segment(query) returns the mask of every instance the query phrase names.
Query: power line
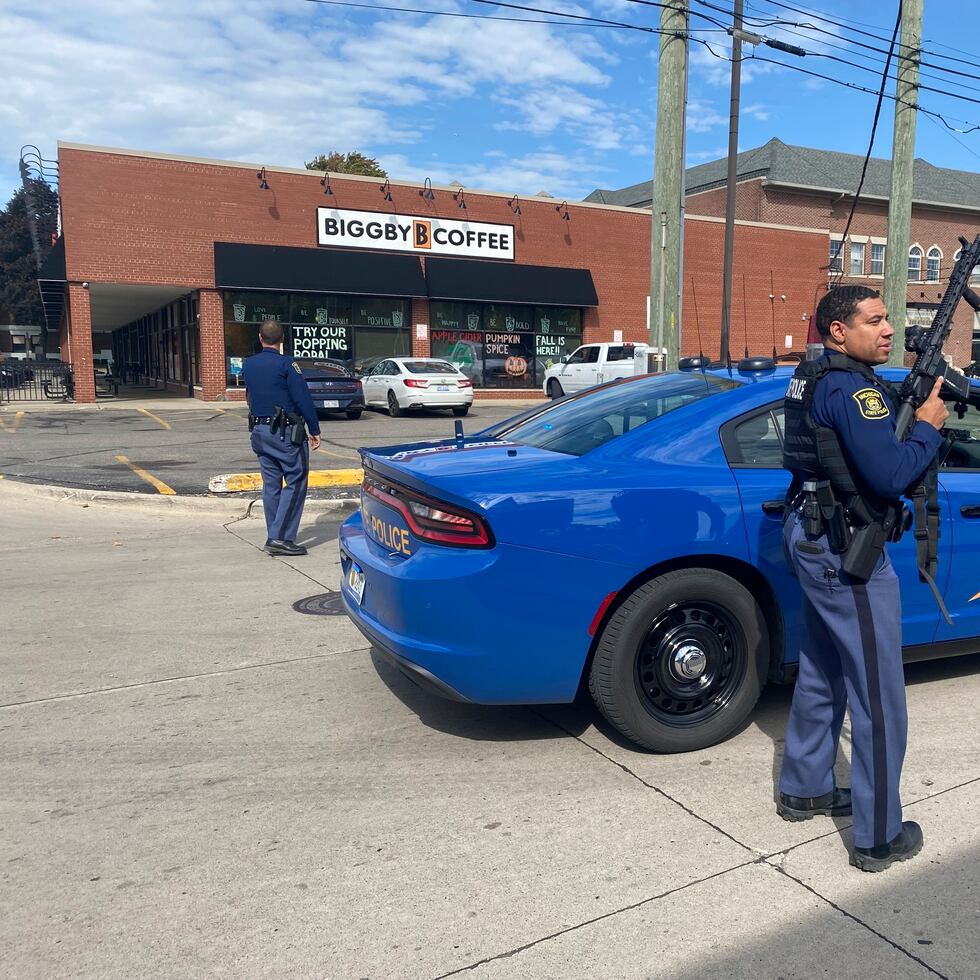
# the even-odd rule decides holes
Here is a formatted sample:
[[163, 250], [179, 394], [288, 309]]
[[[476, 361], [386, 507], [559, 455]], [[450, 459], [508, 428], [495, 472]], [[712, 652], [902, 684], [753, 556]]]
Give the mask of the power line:
[[[843, 241], [847, 238], [861, 193], [872, 152], [878, 123], [884, 98], [885, 87], [889, 78], [889, 71], [895, 46], [902, 20], [902, 2], [899, 0], [897, 17], [881, 81], [870, 135], [868, 149], [863, 164], [858, 186], [853, 199], [851, 208], [842, 237], [841, 244], [837, 250], [831, 264], [839, 257], [843, 247]], [[841, 278], [843, 267], [841, 263]]]

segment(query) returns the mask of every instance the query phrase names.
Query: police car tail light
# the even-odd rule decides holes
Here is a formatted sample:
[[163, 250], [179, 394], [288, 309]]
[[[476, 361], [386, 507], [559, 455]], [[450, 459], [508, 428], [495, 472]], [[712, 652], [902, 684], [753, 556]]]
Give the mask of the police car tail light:
[[366, 476], [361, 489], [401, 513], [414, 536], [422, 540], [444, 545], [463, 547], [486, 548], [494, 545], [488, 524], [478, 515], [444, 502], [429, 498], [401, 486], [381, 482]]
[[412, 388], [425, 388], [429, 386], [429, 381], [425, 380], [410, 378], [406, 378], [404, 381], [404, 386]]

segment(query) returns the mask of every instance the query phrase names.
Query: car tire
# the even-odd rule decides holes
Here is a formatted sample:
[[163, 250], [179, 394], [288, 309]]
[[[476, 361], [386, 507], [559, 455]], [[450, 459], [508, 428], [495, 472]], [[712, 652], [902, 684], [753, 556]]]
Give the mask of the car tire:
[[452, 410], [452, 414], [457, 417], [464, 417], [468, 414], [469, 406], [453, 407]]
[[564, 396], [564, 391], [560, 383], [555, 379], [553, 378], [548, 381], [548, 393], [550, 398], [554, 400], [558, 399]]
[[356, 410], [350, 410], [346, 411], [346, 418], [349, 420], [357, 420], [361, 418], [362, 412], [361, 408]]
[[396, 418], [402, 415], [403, 411], [393, 390], [389, 389], [387, 396], [388, 411], [391, 418]]
[[769, 663], [769, 633], [763, 613], [752, 594], [736, 580], [717, 570], [692, 568], [669, 572], [638, 587], [616, 608], [600, 635], [589, 678], [589, 689], [599, 710], [609, 722], [631, 741], [654, 752], [675, 753], [701, 749], [729, 738], [742, 726], [754, 708], [766, 680]]

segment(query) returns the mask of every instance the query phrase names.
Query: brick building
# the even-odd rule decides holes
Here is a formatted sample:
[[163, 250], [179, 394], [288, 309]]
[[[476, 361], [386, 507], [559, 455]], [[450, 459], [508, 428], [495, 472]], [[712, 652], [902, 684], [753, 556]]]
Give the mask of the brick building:
[[[449, 357], [473, 378], [478, 398], [538, 395], [545, 366], [583, 341], [649, 339], [650, 213], [631, 203], [578, 202], [438, 186], [61, 143], [59, 151], [62, 234], [39, 278], [49, 323], [60, 332], [63, 358], [73, 363], [78, 401], [93, 400], [93, 339], [108, 335], [117, 374], [206, 400], [239, 399], [239, 364], [254, 348], [258, 320], [269, 316], [285, 323], [287, 353], [301, 357], [335, 357], [362, 367], [373, 359], [400, 353]], [[826, 283], [828, 225], [799, 226], [792, 212], [772, 216], [757, 209], [737, 222], [732, 344], [736, 354], [746, 345], [755, 353], [804, 349], [810, 312]], [[707, 209], [686, 219], [682, 353], [717, 353], [724, 222]]]
[[[883, 289], [891, 161], [871, 158], [846, 243], [842, 241], [865, 159], [860, 156], [793, 146], [772, 138], [766, 145], [740, 153], [737, 159], [736, 219], [740, 221], [823, 231], [826, 250], [811, 309], [825, 290], [828, 277], [839, 283], [859, 283]], [[930, 324], [959, 251], [959, 236], [972, 240], [980, 230], [980, 174], [938, 168], [921, 159], [914, 160], [913, 193], [906, 316], [909, 323]], [[698, 217], [724, 218], [726, 206], [727, 159], [721, 159], [687, 169], [685, 184], [686, 229]], [[957, 311], [948, 351], [958, 365], [980, 358], [980, 319], [962, 302]], [[744, 268], [754, 266], [757, 276], [772, 271], [776, 302], [781, 303], [780, 271], [796, 267], [795, 256], [780, 255], [777, 248], [764, 249], [751, 258], [745, 252], [749, 242], [736, 234], [735, 261]], [[616, 191], [596, 190], [585, 201], [649, 210], [653, 198], [650, 181]], [[720, 261], [714, 282], [704, 284], [712, 310], [720, 308]], [[733, 275], [733, 348], [738, 338], [739, 274]], [[689, 342], [689, 275], [687, 266], [690, 250], [685, 246], [685, 331]], [[758, 322], [748, 330], [756, 349], [765, 349]], [[748, 323], [758, 315], [749, 309]], [[980, 267], [973, 278], [980, 283]]]

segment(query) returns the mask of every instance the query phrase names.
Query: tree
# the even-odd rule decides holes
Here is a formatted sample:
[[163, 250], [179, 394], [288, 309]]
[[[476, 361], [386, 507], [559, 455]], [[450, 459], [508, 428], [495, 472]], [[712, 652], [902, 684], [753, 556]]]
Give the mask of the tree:
[[326, 155], [321, 154], [305, 164], [307, 169], [335, 173], [351, 174], [376, 177], [388, 177], [387, 173], [378, 163], [376, 159], [367, 157], [356, 150], [345, 154], [336, 151], [332, 151]]
[[[0, 211], [0, 312], [9, 323], [44, 326], [44, 314], [36, 279], [38, 270], [32, 239], [31, 218], [35, 219], [41, 262], [46, 258], [51, 248], [53, 234], [57, 228], [58, 196], [52, 188], [41, 180], [29, 180], [29, 196], [23, 187], [16, 191], [4, 209]], [[33, 205], [34, 216], [28, 215], [28, 198]]]

